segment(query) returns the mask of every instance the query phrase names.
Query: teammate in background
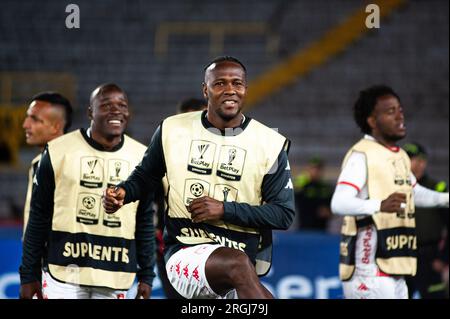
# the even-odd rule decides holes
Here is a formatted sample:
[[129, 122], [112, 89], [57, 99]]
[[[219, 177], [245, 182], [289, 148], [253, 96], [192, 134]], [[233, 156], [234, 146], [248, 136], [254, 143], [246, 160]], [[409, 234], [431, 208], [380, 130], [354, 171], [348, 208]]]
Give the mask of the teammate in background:
[[185, 298], [233, 298], [237, 296], [241, 298], [273, 298], [272, 294], [260, 283], [258, 276], [266, 274], [271, 266], [271, 229], [287, 229], [295, 216], [293, 190], [287, 154], [289, 143], [286, 138], [255, 120], [245, 116], [241, 112], [247, 91], [246, 70], [243, 64], [234, 57], [218, 57], [205, 67], [203, 93], [208, 102], [207, 111], [181, 114], [165, 119], [156, 131], [141, 163], [126, 181], [117, 188], [106, 188], [103, 204], [107, 212], [113, 212], [124, 205], [138, 199], [146, 193], [153, 192], [166, 173], [168, 182], [165, 242], [166, 269], [172, 286]]
[[409, 156], [396, 143], [406, 136], [403, 112], [398, 95], [388, 86], [374, 86], [361, 91], [359, 97], [354, 106], [354, 119], [365, 136], [351, 148], [345, 157], [331, 205], [334, 213], [346, 216], [342, 227], [340, 276], [342, 281], [345, 298], [367, 299], [391, 298], [408, 299], [408, 293], [404, 275], [416, 275], [417, 259], [416, 261], [417, 248], [415, 232], [415, 207], [449, 206], [449, 194], [436, 192], [425, 188], [418, 183], [411, 172]]
[[299, 221], [298, 222], [300, 230], [306, 230], [327, 231], [328, 222], [332, 216], [330, 205], [331, 198], [333, 191], [330, 185], [329, 185], [323, 180], [324, 162], [323, 160], [317, 157], [313, 157], [308, 162], [308, 164], [304, 172], [295, 178], [294, 182], [295, 198]]
[[[157, 206], [157, 219], [155, 227], [156, 243], [157, 248], [156, 251], [156, 259], [159, 277], [160, 277], [165, 295], [169, 299], [180, 299], [183, 297], [176, 292], [168, 280], [167, 273], [165, 269], [164, 252], [164, 243], [163, 239], [164, 225], [165, 199], [164, 194], [166, 193], [164, 186], [167, 190], [167, 181], [165, 176], [162, 182], [155, 192], [155, 202]], [[178, 114], [205, 110], [207, 107], [207, 100], [196, 98], [189, 98], [180, 102], [180, 103], [177, 107]]]
[[[433, 267], [435, 260], [441, 260], [439, 247], [441, 242], [445, 240], [445, 235], [448, 228], [449, 210], [444, 208], [418, 208], [415, 212], [418, 253], [417, 257], [418, 261], [417, 269], [417, 273], [415, 277], [406, 277], [410, 299], [416, 290], [419, 291], [421, 298], [427, 299], [446, 298], [446, 286], [441, 275], [441, 271], [436, 271]], [[420, 185], [439, 192], [443, 192], [448, 191], [446, 181], [437, 181], [428, 176], [426, 172], [427, 164], [427, 153], [424, 147], [417, 143], [408, 143], [403, 146], [411, 161], [411, 170]]]
[[[103, 188], [124, 181], [145, 153], [145, 146], [123, 134], [129, 119], [128, 101], [125, 92], [115, 84], [104, 84], [95, 89], [91, 95], [88, 113], [91, 123], [87, 130], [81, 129], [52, 140], [44, 151], [36, 175], [33, 190], [29, 220], [24, 240], [22, 263], [20, 267], [21, 288], [20, 293], [21, 298], [31, 298], [36, 294], [38, 298], [66, 298], [71, 299], [124, 298], [127, 289], [131, 287], [137, 271], [139, 283], [136, 297], [149, 298], [154, 274], [154, 233], [150, 198], [143, 197], [140, 202], [125, 207], [115, 214], [105, 214], [100, 202]], [[45, 268], [41, 284], [41, 276], [42, 258]]]
[[[73, 112], [71, 104], [68, 99], [56, 92], [42, 92], [32, 97], [23, 125], [25, 132], [26, 142], [28, 145], [40, 147], [41, 153], [43, 149], [48, 142], [68, 132], [71, 125]], [[23, 215], [24, 225], [24, 229], [23, 233], [25, 233], [26, 226], [28, 221], [32, 188], [32, 182], [35, 175], [38, 164], [42, 154], [40, 153], [31, 161], [31, 166], [29, 171], [27, 192]]]

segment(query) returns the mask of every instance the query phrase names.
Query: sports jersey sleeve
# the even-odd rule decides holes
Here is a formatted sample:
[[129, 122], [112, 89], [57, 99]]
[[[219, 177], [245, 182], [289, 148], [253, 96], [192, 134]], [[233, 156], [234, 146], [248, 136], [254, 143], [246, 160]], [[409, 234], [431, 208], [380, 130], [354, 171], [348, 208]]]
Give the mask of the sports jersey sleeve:
[[357, 152], [353, 152], [349, 157], [342, 170], [338, 178], [337, 185], [346, 185], [355, 188], [359, 193], [366, 184], [367, 178], [367, 167], [365, 154]]
[[263, 204], [260, 206], [253, 206], [246, 203], [228, 202], [224, 202], [224, 221], [237, 225], [245, 227], [250, 227], [266, 229], [287, 229], [291, 224], [295, 215], [295, 211], [294, 196], [290, 170], [286, 151], [282, 150], [279, 155], [276, 163], [277, 167], [275, 173], [265, 175], [262, 184], [262, 194]]
[[53, 208], [55, 184], [53, 167], [52, 166], [50, 157], [47, 148], [43, 153], [40, 163], [35, 176], [32, 195], [32, 199], [30, 207], [30, 214], [24, 238], [23, 247], [22, 259], [19, 271], [21, 284], [24, 284], [41, 280], [42, 259], [44, 255], [45, 244], [48, 238], [48, 235], [51, 229], [51, 222], [53, 214]]
[[151, 286], [155, 275], [154, 271], [155, 259], [155, 238], [153, 220], [154, 211], [152, 207], [152, 197], [150, 192], [145, 197], [140, 200], [136, 215], [136, 229], [135, 234], [137, 257], [137, 263], [139, 267], [138, 269], [137, 276], [139, 282], [143, 282]]
[[420, 185], [420, 184], [416, 183], [414, 187], [414, 201], [416, 206], [421, 207], [449, 207], [449, 193], [443, 193], [431, 190]]
[[126, 190], [125, 203], [132, 202], [138, 200], [147, 193], [155, 191], [161, 182], [161, 180], [165, 174], [166, 170], [162, 144], [161, 124], [156, 130], [146, 151], [141, 162], [134, 170], [125, 182], [118, 185]]
[[348, 215], [352, 216], [365, 215], [371, 215], [380, 210], [381, 200], [360, 198], [362, 191], [366, 186], [367, 178], [367, 167], [365, 155], [363, 153], [353, 152], [349, 157], [342, 170], [338, 180], [336, 188], [331, 201], [331, 208], [333, 213], [339, 215]]
[[22, 242], [23, 240], [26, 228], [28, 222], [30, 207], [31, 198], [33, 186], [33, 181], [41, 156], [41, 153], [32, 160], [31, 166], [29, 170], [28, 181], [27, 191], [23, 214], [23, 227]]

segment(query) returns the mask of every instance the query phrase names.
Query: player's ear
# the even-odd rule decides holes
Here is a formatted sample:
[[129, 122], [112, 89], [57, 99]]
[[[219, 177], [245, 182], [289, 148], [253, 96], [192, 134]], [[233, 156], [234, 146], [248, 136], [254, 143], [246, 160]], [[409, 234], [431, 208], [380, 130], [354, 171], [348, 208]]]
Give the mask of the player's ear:
[[207, 90], [207, 86], [205, 82], [202, 82], [202, 87], [203, 95], [206, 100], [208, 100]]
[[376, 128], [376, 120], [374, 115], [372, 115], [367, 118], [367, 122], [370, 128], [373, 130]]
[[93, 113], [92, 108], [90, 105], [87, 110], [87, 114], [89, 119], [92, 120], [93, 120]]
[[58, 132], [62, 132], [64, 131], [64, 127], [65, 123], [61, 121], [58, 121], [54, 123], [55, 130]]

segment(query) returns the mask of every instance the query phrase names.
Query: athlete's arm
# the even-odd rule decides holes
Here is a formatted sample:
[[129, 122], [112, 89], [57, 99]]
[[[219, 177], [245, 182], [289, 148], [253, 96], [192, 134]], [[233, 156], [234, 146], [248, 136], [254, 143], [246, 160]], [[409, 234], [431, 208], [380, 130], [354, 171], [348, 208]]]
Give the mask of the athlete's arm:
[[331, 202], [331, 208], [333, 213], [339, 215], [355, 216], [366, 215], [372, 215], [380, 211], [393, 213], [405, 211], [402, 204], [406, 203], [406, 195], [401, 193], [393, 193], [384, 200], [361, 198], [368, 195], [361, 193], [363, 189], [367, 188], [367, 169], [365, 156], [363, 153], [353, 152], [348, 159], [342, 170], [334, 193]]
[[150, 298], [152, 283], [155, 276], [154, 270], [155, 258], [155, 238], [153, 220], [154, 211], [152, 207], [152, 194], [148, 193], [145, 197], [140, 200], [136, 215], [136, 229], [135, 234], [137, 258], [139, 269], [137, 273], [137, 277], [140, 284], [139, 285], [136, 298], [142, 298], [146, 299]]
[[288, 162], [287, 152], [283, 149], [279, 155], [277, 161], [274, 165], [273, 169], [274, 173], [265, 175], [262, 184], [262, 196], [263, 204], [259, 206], [253, 206], [246, 203], [228, 202], [223, 203], [224, 212], [223, 216], [223, 220], [230, 223], [241, 226], [248, 227], [272, 229], [287, 229], [291, 224], [295, 215], [295, 210], [294, 195], [290, 168]]
[[432, 190], [424, 187], [417, 183], [414, 187], [414, 197], [415, 205], [419, 207], [449, 207], [449, 193], [443, 193]]
[[342, 185], [338, 184], [333, 195], [331, 202], [331, 209], [334, 214], [341, 215], [357, 216], [362, 215], [371, 215], [379, 211], [380, 211], [381, 201], [377, 200], [361, 199], [357, 197], [358, 191], [354, 188], [350, 186]]
[[[51, 224], [53, 213], [53, 208], [55, 184], [53, 168], [47, 148], [43, 153], [38, 169], [36, 173], [33, 188], [29, 219], [24, 238], [23, 247], [22, 259], [19, 271], [22, 288], [27, 284], [38, 282], [40, 287], [41, 278], [42, 260], [44, 256], [44, 247], [51, 229]], [[27, 298], [31, 296], [20, 296]]]
[[366, 185], [367, 171], [365, 155], [363, 153], [353, 152], [348, 159], [343, 168], [339, 176], [337, 185], [331, 201], [331, 208], [333, 213], [339, 215], [351, 215], [355, 216], [360, 215], [371, 215], [380, 210], [381, 201], [372, 199], [372, 200], [360, 198], [358, 196]]
[[164, 177], [166, 170], [162, 144], [161, 124], [156, 130], [147, 149], [141, 162], [134, 170], [125, 182], [118, 185], [125, 190], [125, 195], [124, 204], [138, 200], [148, 192], [152, 192], [158, 187], [161, 182], [162, 177]]
[[164, 155], [162, 145], [161, 124], [156, 130], [146, 151], [140, 164], [135, 168], [126, 181], [120, 183], [114, 188], [112, 187], [108, 188], [104, 191], [102, 203], [106, 213], [114, 213], [125, 204], [138, 200], [149, 192], [153, 192], [158, 188], [162, 178], [165, 174], [166, 170]]

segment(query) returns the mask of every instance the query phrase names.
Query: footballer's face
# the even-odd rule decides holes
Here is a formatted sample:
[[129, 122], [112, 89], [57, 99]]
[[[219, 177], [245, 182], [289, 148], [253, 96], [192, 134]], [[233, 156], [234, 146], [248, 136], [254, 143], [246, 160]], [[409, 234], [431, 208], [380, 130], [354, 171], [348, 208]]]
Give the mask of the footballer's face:
[[245, 70], [239, 64], [231, 61], [222, 61], [224, 62], [215, 63], [208, 67], [205, 73], [205, 80], [203, 84], [203, 93], [208, 102], [208, 117], [212, 117], [222, 122], [231, 122], [236, 118], [239, 125], [241, 118], [241, 112], [246, 94], [247, 90]]
[[388, 144], [393, 144], [406, 136], [406, 128], [404, 122], [404, 116], [402, 107], [397, 97], [390, 95], [385, 95], [378, 98], [372, 115], [368, 118], [368, 122], [372, 129], [372, 134], [378, 139], [384, 141]]
[[104, 138], [109, 139], [120, 136], [124, 133], [128, 122], [129, 114], [128, 101], [123, 92], [116, 90], [106, 90], [97, 94], [93, 100], [89, 109], [89, 117], [91, 118], [92, 122], [91, 126], [93, 131], [100, 135]]
[[23, 125], [25, 132], [26, 141], [28, 145], [43, 147], [49, 141], [63, 134], [64, 118], [59, 108], [53, 107], [50, 102], [35, 100], [29, 105]]

